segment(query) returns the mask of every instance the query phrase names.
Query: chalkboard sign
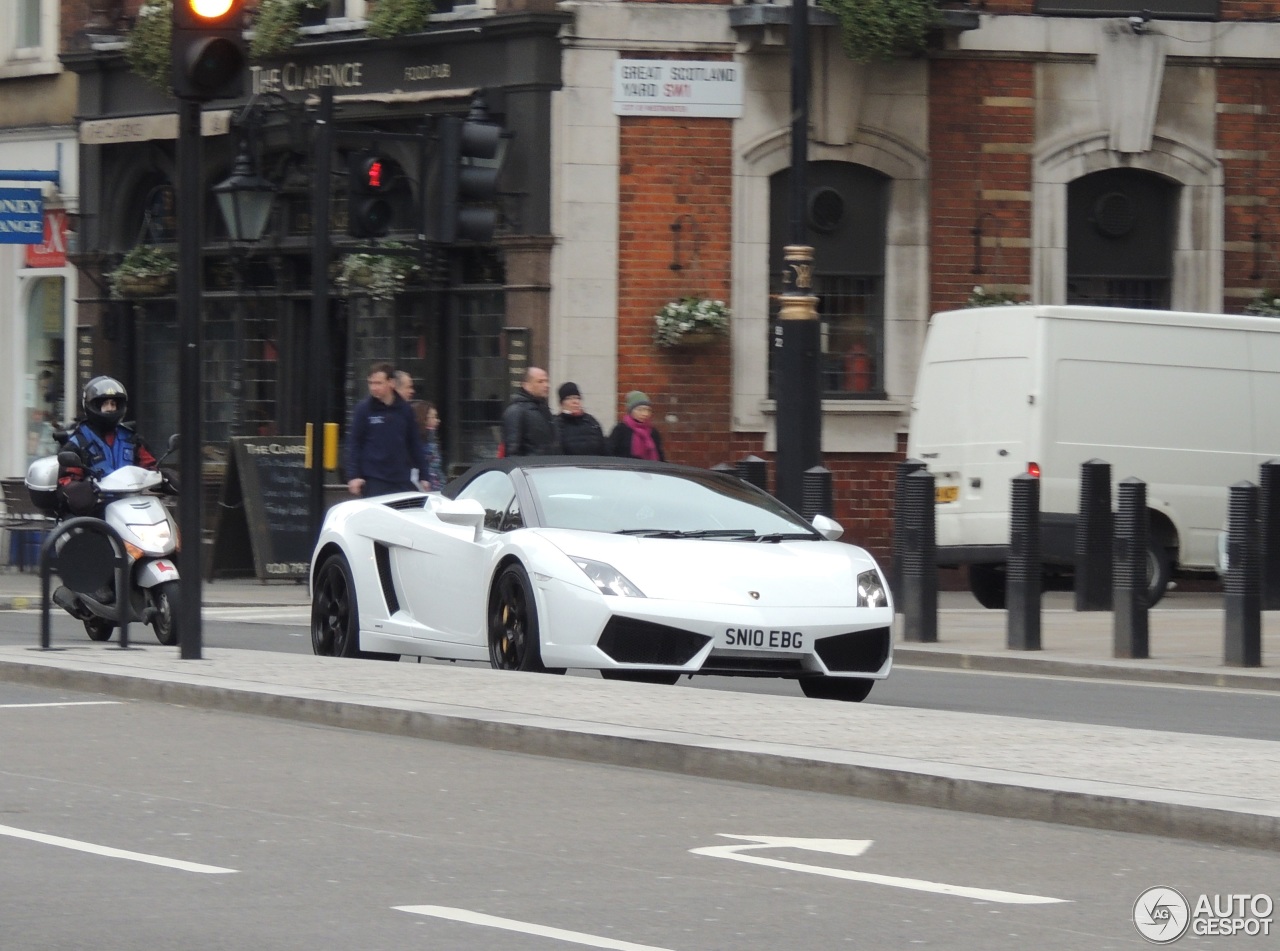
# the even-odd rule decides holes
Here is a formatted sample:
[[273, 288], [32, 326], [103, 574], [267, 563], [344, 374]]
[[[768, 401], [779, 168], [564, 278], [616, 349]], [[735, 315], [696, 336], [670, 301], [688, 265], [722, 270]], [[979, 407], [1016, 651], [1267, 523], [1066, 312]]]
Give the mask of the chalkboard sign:
[[283, 437], [233, 437], [222, 494], [209, 576], [255, 573], [259, 579], [306, 579], [313, 546], [310, 525], [310, 471], [305, 466], [305, 438], [301, 436]]

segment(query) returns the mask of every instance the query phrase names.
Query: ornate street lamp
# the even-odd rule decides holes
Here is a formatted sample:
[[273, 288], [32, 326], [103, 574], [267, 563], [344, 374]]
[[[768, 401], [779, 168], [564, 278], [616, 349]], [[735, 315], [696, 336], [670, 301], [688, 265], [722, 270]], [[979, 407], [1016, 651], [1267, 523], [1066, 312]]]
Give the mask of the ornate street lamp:
[[248, 139], [242, 139], [239, 152], [231, 175], [213, 188], [230, 239], [234, 242], [257, 242], [264, 235], [278, 187], [258, 173], [251, 155]]

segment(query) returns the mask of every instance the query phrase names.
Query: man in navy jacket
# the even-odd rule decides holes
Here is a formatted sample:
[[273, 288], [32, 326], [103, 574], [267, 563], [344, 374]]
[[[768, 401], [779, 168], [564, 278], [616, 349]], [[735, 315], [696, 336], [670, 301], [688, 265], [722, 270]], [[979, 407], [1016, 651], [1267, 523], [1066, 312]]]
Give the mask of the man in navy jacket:
[[[367, 497], [417, 489], [412, 480], [412, 470], [426, 472], [428, 463], [412, 406], [398, 395], [394, 387], [394, 368], [390, 363], [378, 362], [371, 367], [368, 377], [369, 396], [354, 407], [346, 448], [346, 469], [350, 494]], [[425, 492], [429, 485], [424, 481], [418, 484]]]

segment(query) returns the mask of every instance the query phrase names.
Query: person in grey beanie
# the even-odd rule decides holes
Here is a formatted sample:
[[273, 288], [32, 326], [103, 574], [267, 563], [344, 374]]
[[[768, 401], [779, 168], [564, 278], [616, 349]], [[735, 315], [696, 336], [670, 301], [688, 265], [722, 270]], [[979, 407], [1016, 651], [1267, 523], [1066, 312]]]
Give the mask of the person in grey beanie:
[[594, 416], [584, 411], [581, 392], [576, 383], [566, 382], [559, 387], [560, 413], [554, 418], [562, 452], [566, 455], [609, 455], [602, 428]]
[[639, 390], [628, 392], [626, 399], [626, 414], [616, 425], [609, 436], [609, 450], [611, 455], [630, 458], [665, 461], [660, 433], [651, 423], [652, 407], [647, 395]]

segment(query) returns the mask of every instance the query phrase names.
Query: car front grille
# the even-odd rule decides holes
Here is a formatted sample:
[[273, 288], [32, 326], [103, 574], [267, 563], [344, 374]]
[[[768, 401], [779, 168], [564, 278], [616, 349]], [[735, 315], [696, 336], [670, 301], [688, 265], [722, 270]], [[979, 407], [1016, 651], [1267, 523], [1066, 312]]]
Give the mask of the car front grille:
[[613, 660], [622, 663], [664, 665], [673, 666], [686, 664], [712, 639], [707, 636], [656, 623], [614, 616], [607, 624], [598, 642], [598, 647]]
[[851, 672], [874, 673], [883, 666], [889, 655], [891, 640], [891, 633], [889, 627], [884, 627], [820, 638], [816, 641], [814, 651], [831, 672]]

